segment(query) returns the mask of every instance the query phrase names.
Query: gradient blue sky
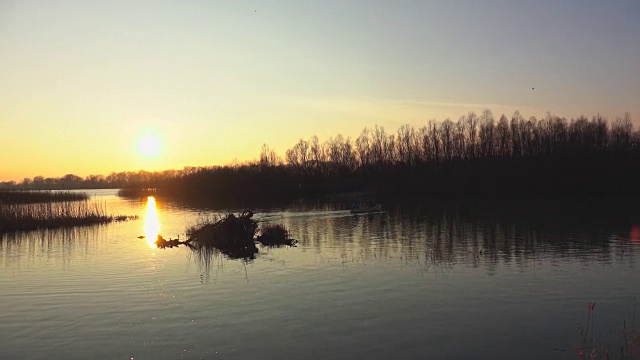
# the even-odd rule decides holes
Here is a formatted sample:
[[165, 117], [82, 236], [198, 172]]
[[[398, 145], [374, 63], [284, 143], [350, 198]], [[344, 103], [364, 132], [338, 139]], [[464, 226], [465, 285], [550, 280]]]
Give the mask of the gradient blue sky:
[[[640, 1], [561, 0], [557, 1], [74, 1], [0, 1], [0, 180], [19, 180], [23, 177], [102, 174], [126, 170], [154, 170], [220, 164], [257, 158], [264, 142], [281, 154], [301, 137], [319, 136], [322, 140], [339, 133], [354, 137], [366, 126], [381, 125], [393, 133], [403, 123], [420, 126], [430, 119], [456, 118], [470, 111], [492, 110], [496, 117], [519, 110], [525, 116], [543, 116], [547, 111], [567, 118], [602, 113], [611, 120], [629, 111], [637, 125], [640, 117]], [[155, 158], [142, 155], [135, 147], [140, 138], [151, 133], [161, 140], [161, 153]]]

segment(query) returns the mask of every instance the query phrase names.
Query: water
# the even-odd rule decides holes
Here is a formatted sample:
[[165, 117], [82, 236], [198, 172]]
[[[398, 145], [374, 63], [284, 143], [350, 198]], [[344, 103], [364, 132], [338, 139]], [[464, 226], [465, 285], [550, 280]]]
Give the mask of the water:
[[352, 359], [424, 358], [451, 359], [575, 359], [580, 342], [577, 324], [586, 325], [588, 301], [595, 301], [594, 330], [601, 345], [617, 354], [624, 320], [631, 323], [640, 280], [636, 266], [640, 250], [631, 219], [607, 212], [560, 216], [551, 210], [531, 209], [521, 214], [497, 204], [496, 209], [452, 207], [386, 206], [386, 213], [353, 216], [341, 204], [303, 203], [277, 209], [261, 209], [255, 216], [263, 223], [283, 223], [300, 242], [296, 248], [262, 249], [256, 260], [231, 260], [218, 255], [203, 257], [186, 248], [156, 249], [147, 240], [159, 232], [166, 238], [184, 237], [186, 227], [213, 213], [162, 201], [127, 200], [116, 197], [113, 190], [91, 192], [116, 214], [139, 215], [139, 220], [92, 227], [2, 235], [0, 246], [0, 358], [33, 359]]

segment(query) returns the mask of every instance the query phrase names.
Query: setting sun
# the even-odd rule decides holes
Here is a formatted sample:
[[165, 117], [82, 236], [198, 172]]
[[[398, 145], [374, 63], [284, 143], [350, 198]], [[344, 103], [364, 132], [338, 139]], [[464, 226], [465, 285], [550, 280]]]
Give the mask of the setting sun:
[[154, 157], [158, 155], [160, 151], [160, 143], [157, 137], [150, 135], [146, 135], [141, 138], [138, 144], [138, 149], [141, 154], [148, 157]]

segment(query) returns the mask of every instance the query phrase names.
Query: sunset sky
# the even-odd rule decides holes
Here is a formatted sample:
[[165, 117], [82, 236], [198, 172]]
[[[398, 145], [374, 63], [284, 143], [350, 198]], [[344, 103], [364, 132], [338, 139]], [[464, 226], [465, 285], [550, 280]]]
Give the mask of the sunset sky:
[[495, 117], [519, 110], [525, 116], [543, 116], [547, 111], [566, 118], [603, 113], [610, 120], [629, 111], [636, 125], [640, 125], [640, 0], [443, 1], [280, 1], [2, 1], [0, 10], [0, 182], [37, 176], [56, 177], [71, 173], [82, 176], [130, 170], [159, 170], [220, 164], [257, 158], [264, 142], [281, 154], [299, 139], [317, 135], [322, 140], [339, 133], [355, 138], [365, 126], [382, 125], [390, 133], [406, 122], [418, 127], [430, 120], [456, 119], [470, 111], [492, 110]]

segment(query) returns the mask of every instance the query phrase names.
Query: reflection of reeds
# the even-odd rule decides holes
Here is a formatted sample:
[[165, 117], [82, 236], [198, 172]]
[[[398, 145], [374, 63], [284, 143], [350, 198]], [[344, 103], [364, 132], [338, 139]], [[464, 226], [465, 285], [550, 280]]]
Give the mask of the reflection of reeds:
[[89, 196], [85, 193], [77, 192], [63, 192], [41, 191], [0, 191], [0, 203], [9, 204], [24, 204], [43, 203], [52, 202], [75, 201], [81, 201], [88, 200]]
[[114, 217], [107, 215], [105, 203], [86, 201], [72, 201], [26, 204], [0, 204], [0, 232], [5, 231], [31, 230], [41, 228], [55, 228], [60, 227], [86, 225], [100, 223], [106, 223], [114, 220]]
[[28, 256], [0, 256], [0, 268], [4, 265], [18, 266], [25, 261], [28, 262], [32, 256], [43, 256], [47, 257], [54, 252], [59, 255], [50, 259], [53, 261], [59, 262], [64, 266], [68, 265], [74, 256], [81, 254], [85, 255], [90, 252], [100, 251], [99, 248], [108, 246], [105, 231], [107, 225], [101, 224], [97, 224], [93, 226], [63, 227], [51, 229], [40, 229], [27, 232], [19, 231], [0, 234], [0, 254], [16, 253], [29, 254]]
[[219, 250], [212, 247], [201, 247], [191, 247], [192, 251], [190, 255], [197, 265], [199, 270], [202, 271], [203, 275], [208, 277], [210, 273], [212, 266], [211, 267], [214, 258], [218, 261], [218, 267], [223, 267], [223, 256]]

